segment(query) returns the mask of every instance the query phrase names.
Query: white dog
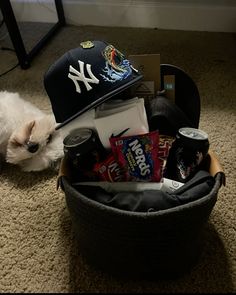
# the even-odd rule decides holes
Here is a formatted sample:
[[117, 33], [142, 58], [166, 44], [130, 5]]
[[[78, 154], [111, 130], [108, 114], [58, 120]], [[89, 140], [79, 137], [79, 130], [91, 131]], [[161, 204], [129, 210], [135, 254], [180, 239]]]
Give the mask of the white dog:
[[55, 131], [56, 122], [54, 116], [46, 114], [29, 102], [22, 99], [18, 93], [13, 93], [5, 91], [0, 91], [0, 152], [1, 156], [6, 162], [18, 165], [21, 167], [23, 171], [38, 171], [50, 168], [58, 168], [60, 160], [63, 156], [63, 140], [59, 131]]

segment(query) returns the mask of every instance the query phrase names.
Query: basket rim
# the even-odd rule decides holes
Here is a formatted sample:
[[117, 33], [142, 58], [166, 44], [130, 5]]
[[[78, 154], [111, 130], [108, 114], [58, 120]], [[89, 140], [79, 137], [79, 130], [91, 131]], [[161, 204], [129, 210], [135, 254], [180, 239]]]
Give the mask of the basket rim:
[[206, 203], [214, 197], [216, 197], [221, 186], [221, 176], [219, 172], [215, 177], [215, 183], [210, 193], [205, 196], [198, 199], [182, 205], [177, 206], [163, 210], [147, 212], [137, 212], [125, 210], [106, 205], [97, 201], [91, 199], [82, 194], [72, 187], [68, 181], [67, 177], [64, 176], [60, 177], [64, 187], [64, 192], [66, 196], [67, 192], [67, 188], [70, 187], [70, 196], [73, 191], [73, 197], [79, 197], [83, 202], [92, 207], [99, 210], [104, 211], [102, 212], [108, 211], [115, 214], [124, 216], [124, 215], [128, 216], [139, 217], [154, 217], [161, 216], [182, 211], [188, 209], [190, 209], [195, 206], [199, 206]]

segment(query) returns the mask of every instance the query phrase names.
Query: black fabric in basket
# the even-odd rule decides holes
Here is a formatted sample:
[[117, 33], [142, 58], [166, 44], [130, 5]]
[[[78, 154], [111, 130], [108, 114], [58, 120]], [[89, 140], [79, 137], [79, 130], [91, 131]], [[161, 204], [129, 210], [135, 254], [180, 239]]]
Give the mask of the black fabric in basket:
[[134, 191], [130, 192], [126, 192], [112, 193], [108, 192], [104, 189], [98, 186], [90, 186], [88, 181], [88, 185], [73, 185], [80, 193], [95, 201], [120, 209], [125, 210], [136, 212], [143, 212], [163, 210], [167, 209], [191, 202], [202, 197], [206, 195], [210, 192], [214, 185], [215, 181], [213, 177], [206, 171], [201, 170], [196, 173], [194, 177], [180, 188], [174, 192], [170, 193], [159, 190], [147, 190], [140, 192], [136, 192]]

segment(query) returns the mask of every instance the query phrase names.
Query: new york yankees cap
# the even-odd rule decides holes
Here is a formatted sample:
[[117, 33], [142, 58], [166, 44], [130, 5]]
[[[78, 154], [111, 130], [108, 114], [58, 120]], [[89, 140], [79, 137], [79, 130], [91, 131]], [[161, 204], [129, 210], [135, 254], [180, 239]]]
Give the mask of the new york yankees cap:
[[54, 115], [57, 123], [59, 123], [55, 129], [59, 129], [88, 110], [96, 107], [105, 101], [119, 94], [133, 85], [143, 78], [137, 70], [133, 68], [129, 60], [125, 58], [124, 54], [122, 53], [112, 45], [102, 41], [97, 40], [81, 42], [78, 47], [70, 50], [64, 54], [50, 66], [44, 76], [44, 86], [49, 97]]

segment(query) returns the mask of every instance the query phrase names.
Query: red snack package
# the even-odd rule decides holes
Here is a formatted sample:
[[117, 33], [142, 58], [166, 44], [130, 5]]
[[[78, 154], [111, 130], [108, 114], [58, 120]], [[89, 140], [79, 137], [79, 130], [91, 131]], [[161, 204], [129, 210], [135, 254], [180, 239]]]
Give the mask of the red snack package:
[[167, 135], [159, 135], [159, 143], [158, 156], [160, 163], [161, 177], [163, 177], [165, 171], [167, 159], [169, 154], [169, 151], [175, 138]]
[[121, 169], [120, 168], [113, 155], [111, 154], [103, 161], [95, 164], [93, 171], [98, 174], [98, 177], [103, 181], [115, 182], [124, 180], [124, 176]]
[[114, 156], [125, 174], [125, 181], [154, 181], [158, 182], [161, 178], [160, 169], [160, 165], [158, 157], [159, 131], [153, 131], [151, 132], [139, 135], [130, 136], [116, 137], [110, 138], [110, 142], [111, 146]]

